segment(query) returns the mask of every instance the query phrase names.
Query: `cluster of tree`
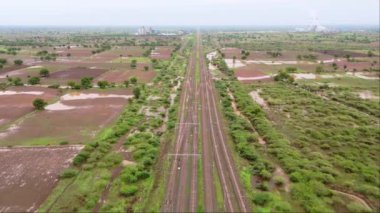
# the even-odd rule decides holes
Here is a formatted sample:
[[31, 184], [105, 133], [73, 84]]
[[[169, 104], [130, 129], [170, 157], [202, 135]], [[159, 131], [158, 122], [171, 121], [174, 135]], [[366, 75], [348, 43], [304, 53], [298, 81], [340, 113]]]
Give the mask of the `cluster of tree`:
[[149, 47], [143, 54], [144, 57], [148, 57], [152, 54], [151, 53], [155, 47]]
[[242, 60], [246, 60], [250, 54], [250, 52], [245, 50], [241, 50], [241, 58]]
[[17, 60], [14, 60], [14, 64], [18, 66], [22, 65], [23, 63], [23, 61], [19, 59], [15, 59]]
[[317, 60], [318, 57], [316, 55], [310, 54], [306, 54], [304, 55], [297, 55], [297, 59], [300, 60], [313, 61]]
[[0, 54], [16, 55], [18, 54], [16, 53], [22, 49], [14, 47], [13, 47], [9, 47], [5, 49], [0, 49]]
[[93, 84], [92, 85], [93, 78], [91, 77], [85, 77], [80, 80], [80, 83], [76, 83], [75, 81], [70, 81], [66, 84], [72, 89], [78, 90], [81, 89], [87, 89], [92, 88]]
[[265, 53], [273, 58], [276, 58], [282, 56], [282, 53], [279, 51], [268, 51]]
[[7, 76], [7, 80], [11, 85], [16, 86], [23, 86], [24, 84], [21, 79], [21, 78], [18, 77], [14, 78]]
[[111, 45], [107, 44], [103, 44], [99, 46], [98, 44], [95, 44], [95, 46], [97, 49], [92, 51], [92, 54], [95, 54], [103, 52], [111, 49], [112, 48]]
[[0, 59], [0, 69], [2, 69], [7, 62], [7, 59], [1, 58]]
[[37, 56], [41, 59], [39, 60], [46, 61], [55, 61], [58, 55], [59, 54], [53, 53], [49, 53], [48, 51], [44, 50], [43, 51], [39, 51], [36, 55]]

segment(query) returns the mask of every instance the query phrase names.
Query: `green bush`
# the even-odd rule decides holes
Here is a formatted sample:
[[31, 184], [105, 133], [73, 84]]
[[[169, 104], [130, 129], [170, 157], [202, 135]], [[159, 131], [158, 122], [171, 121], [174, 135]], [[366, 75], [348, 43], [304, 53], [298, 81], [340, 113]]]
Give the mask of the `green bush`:
[[60, 175], [59, 177], [62, 178], [70, 178], [75, 177], [78, 173], [78, 171], [74, 169], [69, 169], [71, 168], [64, 170]]
[[253, 202], [258, 205], [263, 206], [267, 204], [273, 200], [272, 195], [268, 192], [257, 192], [259, 193], [255, 193], [253, 198]]
[[128, 197], [132, 196], [136, 194], [138, 190], [138, 187], [133, 185], [123, 185], [120, 189], [120, 194], [126, 197]]

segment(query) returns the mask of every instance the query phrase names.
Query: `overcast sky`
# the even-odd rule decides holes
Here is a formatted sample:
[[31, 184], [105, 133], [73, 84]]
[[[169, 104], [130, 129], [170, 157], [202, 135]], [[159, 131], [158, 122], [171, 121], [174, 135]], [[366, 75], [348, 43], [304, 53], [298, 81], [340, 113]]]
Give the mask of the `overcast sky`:
[[0, 8], [0, 25], [70, 25], [74, 26], [87, 25], [203, 25], [309, 25], [312, 21], [312, 17], [317, 17], [321, 24], [327, 25], [332, 24], [379, 25], [379, 0], [2, 0]]

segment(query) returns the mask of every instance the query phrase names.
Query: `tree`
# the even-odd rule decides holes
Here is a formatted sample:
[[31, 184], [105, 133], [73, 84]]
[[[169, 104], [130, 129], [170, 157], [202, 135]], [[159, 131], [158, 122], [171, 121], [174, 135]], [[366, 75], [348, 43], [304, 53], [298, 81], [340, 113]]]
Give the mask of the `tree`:
[[0, 64], [6, 64], [7, 63], [7, 59], [1, 58], [0, 59]]
[[233, 64], [235, 64], [236, 60], [236, 56], [233, 56]]
[[33, 101], [33, 106], [34, 106], [36, 110], [44, 110], [46, 105], [47, 105], [47, 101], [46, 103], [43, 99], [40, 98], [38, 98]]
[[275, 76], [274, 80], [276, 81], [280, 81], [285, 82], [292, 83], [294, 82], [294, 78], [288, 73], [284, 71], [280, 70], [278, 74]]
[[93, 78], [89, 77], [85, 77], [81, 79], [81, 87], [84, 89], [88, 89], [92, 87], [92, 82]]
[[17, 65], [22, 65], [23, 63], [23, 61], [19, 59], [15, 60], [14, 59], [14, 64]]
[[144, 70], [147, 71], [149, 70], [149, 66], [144, 66]]
[[369, 52], [367, 53], [368, 57], [373, 57], [374, 55], [375, 54], [371, 51], [367, 51]]
[[104, 89], [108, 87], [109, 85], [110, 84], [106, 81], [98, 81], [97, 84], [99, 87], [99, 88]]
[[130, 87], [129, 86], [129, 81], [127, 80], [123, 82], [126, 88]]
[[136, 61], [135, 59], [131, 61], [131, 66], [130, 64], [131, 68], [133, 68], [133, 69], [137, 67], [137, 59]]
[[48, 77], [50, 75], [50, 71], [48, 69], [44, 68], [42, 69], [41, 69], [39, 73], [41, 77]]
[[137, 78], [133, 76], [133, 78], [132, 76], [129, 80], [131, 84], [136, 84], [137, 82]]
[[316, 73], [320, 73], [324, 72], [324, 70], [323, 66], [317, 66], [316, 69]]
[[135, 87], [133, 91], [134, 96], [136, 99], [140, 99], [139, 98], [141, 94], [141, 91], [139, 87]]
[[21, 79], [21, 78], [18, 77], [14, 79], [11, 79], [11, 83], [12, 82], [14, 86], [23, 86], [24, 85]]
[[31, 85], [35, 85], [40, 83], [40, 78], [38, 77], [31, 77], [30, 79], [29, 77], [28, 83]]

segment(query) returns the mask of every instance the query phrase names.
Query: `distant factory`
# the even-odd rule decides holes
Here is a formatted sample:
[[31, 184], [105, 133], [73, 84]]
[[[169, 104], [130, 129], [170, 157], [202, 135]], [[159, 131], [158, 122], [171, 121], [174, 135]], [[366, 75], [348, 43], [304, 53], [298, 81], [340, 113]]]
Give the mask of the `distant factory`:
[[170, 36], [182, 35], [187, 33], [187, 31], [183, 30], [177, 30], [173, 31], [171, 30], [162, 32], [158, 30], [153, 29], [152, 27], [147, 27], [143, 26], [139, 28], [138, 27], [136, 34], [137, 35], [143, 36], [152, 35]]
[[136, 34], [139, 35], [153, 35], [158, 33], [159, 32], [155, 30], [151, 27], [147, 27], [143, 26], [144, 27], [140, 27], [137, 32]]

